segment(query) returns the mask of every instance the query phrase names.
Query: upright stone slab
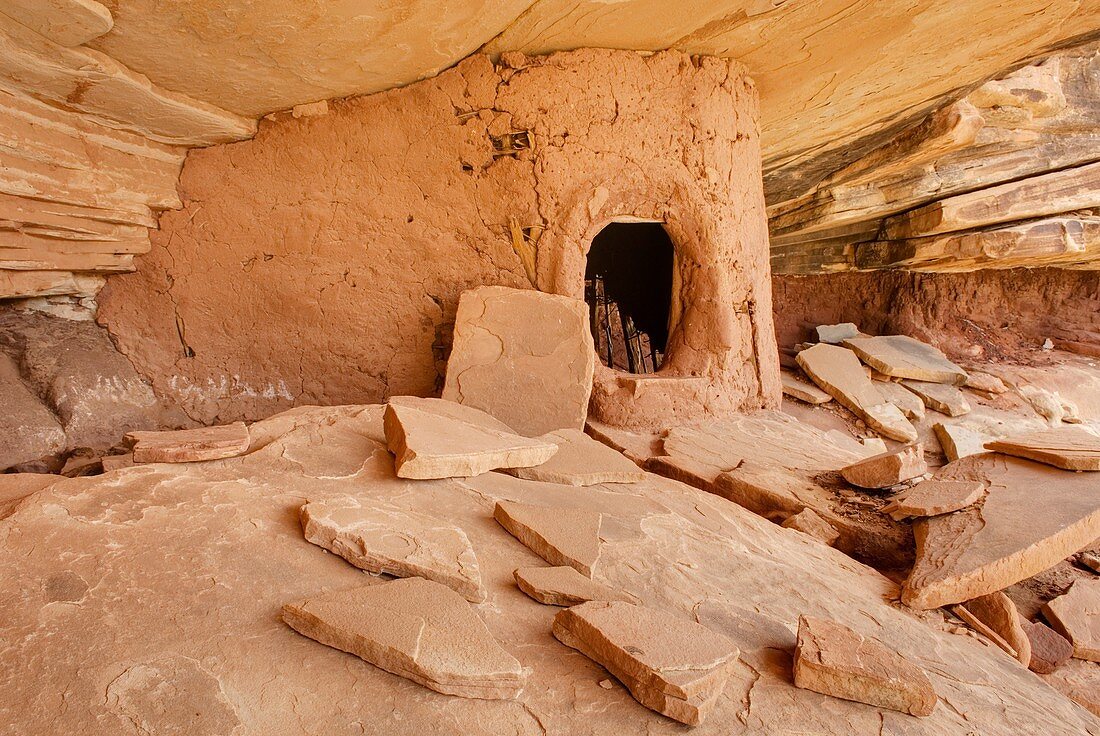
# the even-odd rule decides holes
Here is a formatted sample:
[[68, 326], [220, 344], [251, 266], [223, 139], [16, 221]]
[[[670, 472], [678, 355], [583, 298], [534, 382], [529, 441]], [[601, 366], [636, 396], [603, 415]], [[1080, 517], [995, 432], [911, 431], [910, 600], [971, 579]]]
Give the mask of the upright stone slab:
[[527, 673], [513, 656], [503, 649], [465, 599], [446, 586], [421, 578], [410, 578], [346, 590], [320, 594], [283, 607], [282, 619], [299, 633], [329, 646], [351, 653], [383, 669], [441, 693], [471, 698], [492, 699], [509, 699], [517, 697], [525, 684]]
[[910, 337], [902, 335], [886, 336], [859, 336], [846, 339], [841, 343], [855, 352], [863, 362], [882, 374], [891, 377], [961, 385], [967, 380], [967, 374], [962, 368], [953, 363], [937, 348]]
[[1073, 657], [1100, 663], [1100, 580], [1078, 580], [1073, 583], [1068, 592], [1048, 602], [1043, 608], [1044, 615], [1056, 631], [1065, 637], [1073, 644]]
[[525, 436], [537, 436], [560, 428], [584, 429], [596, 358], [588, 325], [588, 309], [585, 302], [554, 294], [496, 286], [486, 286], [465, 291], [461, 296], [455, 322], [454, 339], [442, 397], [487, 412]]
[[383, 424], [388, 448], [395, 457], [396, 472], [399, 477], [414, 479], [435, 479], [473, 476], [496, 469], [538, 465], [549, 459], [557, 450], [557, 445], [551, 442], [523, 437], [512, 432], [502, 423], [481, 411], [440, 399], [421, 399], [414, 397], [395, 397], [386, 406]]
[[870, 427], [890, 438], [904, 442], [914, 442], [917, 438], [917, 431], [896, 406], [889, 402], [876, 388], [851, 350], [828, 344], [821, 343], [798, 353], [796, 359], [799, 365], [817, 385], [866, 422]]
[[683, 723], [696, 726], [705, 719], [724, 687], [739, 653], [732, 641], [695, 622], [631, 603], [593, 601], [564, 610], [554, 618], [553, 635], [563, 643], [578, 650], [603, 666], [625, 685], [640, 703]]
[[940, 480], [980, 482], [989, 488], [983, 501], [958, 512], [920, 519], [913, 524], [917, 559], [903, 590], [902, 601], [912, 607], [926, 609], [967, 601], [1002, 589], [1047, 569], [1070, 556], [1100, 536], [1100, 498], [1093, 473], [1070, 473], [1037, 463], [992, 453], [970, 456], [942, 467], [935, 477]]
[[999, 591], [982, 596], [955, 607], [954, 611], [957, 615], [1027, 667], [1032, 660], [1031, 643], [1023, 625], [1025, 621], [1021, 618], [1015, 605], [1003, 592]]

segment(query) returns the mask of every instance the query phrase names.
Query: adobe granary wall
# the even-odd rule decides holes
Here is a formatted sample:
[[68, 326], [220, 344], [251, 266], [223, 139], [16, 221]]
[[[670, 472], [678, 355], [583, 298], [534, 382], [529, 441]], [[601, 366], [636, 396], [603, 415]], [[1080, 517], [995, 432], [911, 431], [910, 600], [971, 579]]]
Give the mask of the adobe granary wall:
[[192, 419], [206, 423], [260, 418], [293, 405], [377, 402], [396, 394], [433, 395], [441, 385], [458, 296], [464, 290], [484, 283], [530, 288], [584, 298], [586, 250], [600, 229], [614, 220], [662, 221], [675, 246], [671, 331], [664, 363], [657, 375], [624, 377], [601, 366], [594, 390], [594, 417], [623, 426], [638, 426], [777, 405], [779, 394], [754, 88], [735, 62], [676, 53], [583, 50], [542, 57], [504, 54], [498, 66], [478, 55], [435, 77], [401, 89], [331, 103], [325, 115], [275, 117], [262, 123], [255, 139], [190, 152], [179, 184], [184, 209], [164, 214], [136, 273], [114, 277], [100, 296], [99, 318], [122, 351], [162, 396], [180, 404]]

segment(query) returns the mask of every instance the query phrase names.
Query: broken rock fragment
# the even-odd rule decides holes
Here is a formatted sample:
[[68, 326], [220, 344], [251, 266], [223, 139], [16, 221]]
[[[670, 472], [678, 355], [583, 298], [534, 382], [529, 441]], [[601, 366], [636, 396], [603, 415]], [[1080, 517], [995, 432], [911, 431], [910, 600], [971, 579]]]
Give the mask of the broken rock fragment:
[[631, 603], [592, 601], [562, 611], [554, 618], [553, 633], [557, 639], [599, 663], [624, 684], [634, 697], [645, 706], [688, 725], [697, 725], [705, 719], [723, 690], [739, 651], [729, 639], [697, 623]]
[[787, 371], [781, 371], [781, 377], [782, 394], [812, 405], [820, 405], [833, 400], [832, 396], [811, 383], [807, 382]]
[[873, 429], [892, 439], [905, 442], [917, 441], [916, 429], [902, 414], [900, 410], [879, 393], [852, 351], [841, 347], [825, 344], [819, 344], [798, 353], [796, 359], [799, 365], [816, 384], [865, 421]]
[[975, 430], [956, 424], [937, 423], [933, 426], [933, 430], [948, 460], [952, 462], [968, 456], [986, 452], [984, 445], [991, 438]]
[[938, 699], [931, 683], [923, 671], [897, 653], [843, 625], [823, 619], [801, 616], [799, 620], [798, 636], [794, 660], [794, 684], [798, 687], [840, 698], [920, 716], [931, 716]]
[[926, 416], [925, 404], [918, 396], [897, 382], [891, 381], [875, 381], [874, 386], [888, 401], [896, 406], [907, 418], [919, 421]]
[[955, 386], [939, 383], [915, 380], [903, 380], [901, 385], [913, 392], [922, 400], [927, 407], [952, 417], [959, 416], [970, 412], [971, 408], [962, 392]]
[[502, 648], [466, 600], [444, 585], [421, 578], [408, 578], [342, 591], [321, 594], [283, 607], [283, 620], [301, 634], [327, 645], [356, 655], [380, 668], [445, 694], [484, 699], [509, 699], [517, 697], [522, 690], [527, 674], [516, 659]]
[[1028, 666], [1031, 660], [1031, 644], [1015, 605], [1003, 592], [998, 591], [972, 600], [955, 607], [955, 613], [1011, 656], [1019, 660], [1024, 666]]
[[947, 359], [941, 351], [932, 346], [910, 337], [901, 335], [887, 336], [859, 336], [845, 339], [842, 344], [856, 353], [862, 361], [878, 372], [890, 377], [959, 385], [965, 382], [967, 375], [963, 369]]
[[1004, 382], [999, 378], [991, 374], [979, 371], [972, 371], [968, 373], [967, 378], [963, 385], [968, 388], [988, 394], [998, 394], [1005, 393], [1008, 389]]
[[572, 606], [589, 601], [630, 601], [626, 595], [608, 586], [596, 582], [578, 572], [575, 568], [568, 566], [532, 567], [519, 568], [514, 571], [514, 577], [519, 588], [530, 597], [543, 604], [561, 606]]
[[616, 450], [590, 437], [581, 430], [565, 429], [549, 433], [539, 439], [556, 444], [558, 449], [550, 459], [540, 465], [523, 468], [512, 468], [505, 471], [521, 479], [575, 486], [587, 486], [608, 483], [627, 483], [640, 482], [645, 479], [645, 472], [634, 463]]
[[378, 501], [371, 501], [368, 507], [353, 498], [346, 497], [309, 502], [300, 509], [300, 517], [305, 537], [309, 541], [342, 557], [360, 569], [402, 577], [418, 576], [444, 584], [473, 603], [483, 602], [486, 597], [476, 556], [466, 533], [460, 528], [428, 515], [404, 510]]
[[548, 441], [523, 437], [509, 431], [505, 425], [480, 411], [440, 399], [417, 399], [413, 397], [399, 397], [388, 402], [384, 417], [384, 431], [389, 449], [395, 456], [396, 475], [403, 478], [432, 479], [473, 476], [499, 468], [523, 467], [545, 463], [557, 450], [557, 445]]
[[788, 517], [781, 525], [785, 528], [793, 529], [809, 535], [832, 547], [839, 537], [839, 532], [828, 522], [810, 508], [806, 507], [799, 512]]
[[136, 431], [126, 434], [126, 441], [133, 444], [133, 462], [138, 463], [176, 463], [206, 461], [235, 457], [248, 452], [250, 441], [249, 432], [244, 422], [236, 422], [232, 424], [175, 431]]
[[510, 534], [540, 557], [555, 566], [567, 565], [590, 577], [600, 554], [600, 544], [599, 533], [602, 514], [582, 509], [538, 506], [508, 501], [501, 501], [496, 504], [494, 517]]
[[985, 443], [985, 449], [1016, 456], [1043, 463], [1067, 470], [1078, 471], [1100, 471], [1100, 437], [1080, 427], [1062, 427], [1053, 429], [1027, 433]]
[[1023, 628], [1029, 640], [1031, 656], [1028, 666], [1030, 670], [1039, 674], [1050, 674], [1071, 659], [1073, 655], [1073, 646], [1070, 641], [1050, 627], [1040, 622], [1031, 622], [1023, 621]]
[[922, 475], [928, 471], [928, 467], [924, 459], [923, 446], [918, 443], [870, 457], [847, 466], [840, 470], [841, 476], [850, 483], [860, 488], [875, 489], [886, 488]]
[[966, 508], [978, 502], [985, 494], [986, 488], [983, 483], [976, 481], [945, 481], [933, 479], [920, 482], [897, 496], [882, 509], [884, 513], [888, 513], [896, 519], [937, 516]]
[[588, 306], [582, 301], [555, 294], [497, 286], [485, 286], [462, 292], [455, 320], [453, 347], [448, 363], [442, 397], [487, 412], [525, 436], [537, 436], [562, 428], [584, 429], [596, 356], [588, 324]]
[[1038, 463], [994, 453], [982, 453], [949, 464], [937, 471], [936, 480], [980, 482], [989, 488], [983, 501], [958, 512], [919, 519], [913, 525], [917, 559], [903, 590], [902, 601], [913, 607], [925, 609], [966, 601], [1005, 588], [1049, 568], [1100, 537], [1100, 495], [1096, 494], [1095, 475], [1087, 473], [1069, 473]]
[[1043, 608], [1043, 614], [1055, 630], [1071, 642], [1073, 649], [1073, 657], [1100, 663], [1100, 580], [1085, 580], [1079, 579], [1073, 583], [1068, 592], [1048, 602]]
[[818, 343], [839, 344], [844, 340], [856, 337], [861, 334], [857, 325], [850, 322], [828, 325], [820, 325], [816, 327], [815, 331]]

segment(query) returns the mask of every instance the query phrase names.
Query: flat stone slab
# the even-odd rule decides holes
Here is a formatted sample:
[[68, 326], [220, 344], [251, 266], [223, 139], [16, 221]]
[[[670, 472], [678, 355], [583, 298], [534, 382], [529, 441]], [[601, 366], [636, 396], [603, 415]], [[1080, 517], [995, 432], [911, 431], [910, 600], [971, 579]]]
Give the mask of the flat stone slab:
[[968, 507], [978, 502], [985, 494], [987, 489], [984, 483], [976, 481], [947, 481], [931, 479], [923, 481], [893, 498], [883, 511], [898, 519], [913, 517], [929, 517], [954, 512]]
[[734, 643], [724, 636], [692, 621], [631, 603], [593, 601], [564, 610], [554, 618], [553, 635], [564, 644], [576, 649], [603, 666], [623, 684], [639, 702], [647, 707], [688, 725], [699, 725], [713, 708], [726, 683], [739, 652]]
[[927, 407], [952, 417], [959, 416], [970, 412], [971, 408], [964, 394], [957, 387], [947, 384], [907, 379], [902, 381], [901, 385], [915, 394], [922, 400]]
[[540, 439], [557, 444], [558, 450], [550, 459], [540, 465], [524, 468], [513, 468], [503, 471], [522, 479], [576, 486], [587, 486], [608, 483], [635, 483], [645, 479], [645, 472], [632, 461], [619, 452], [579, 430], [573, 429], [563, 429], [543, 435]]
[[953, 462], [961, 458], [986, 452], [985, 444], [990, 438], [986, 435], [967, 427], [951, 424], [938, 423], [933, 426], [933, 430], [949, 462]]
[[249, 430], [243, 421], [232, 424], [177, 431], [136, 431], [128, 433], [125, 438], [133, 447], [133, 462], [138, 463], [180, 463], [206, 461], [236, 457], [248, 451], [250, 444]]
[[1067, 470], [1078, 471], [1100, 471], [1100, 437], [1082, 428], [1076, 427], [1062, 427], [1053, 429], [1012, 436], [984, 444], [986, 449], [1043, 463]]
[[365, 506], [352, 496], [311, 502], [301, 507], [300, 516], [305, 539], [340, 556], [360, 569], [400, 577], [422, 577], [446, 585], [473, 603], [483, 602], [486, 596], [477, 559], [468, 537], [461, 528], [435, 517], [410, 511], [375, 501]]
[[[646, 606], [707, 627], [731, 640], [741, 653], [709, 715], [691, 736], [789, 736], [796, 733], [1018, 736], [1100, 736], [1100, 721], [981, 639], [949, 633], [938, 611], [917, 616], [894, 603], [899, 589], [890, 579], [802, 535], [785, 530], [723, 498], [650, 473], [642, 483], [578, 488], [519, 480], [502, 474], [415, 482], [397, 478], [383, 437], [383, 406], [300, 407], [249, 426], [255, 445], [247, 455], [216, 463], [142, 465], [107, 476], [67, 479], [55, 476], [0, 523], [0, 689], [0, 723], [12, 733], [126, 736], [139, 733], [214, 736], [297, 732], [462, 733], [472, 736], [670, 733], [687, 728], [640, 704], [599, 665], [556, 641], [550, 632], [557, 609], [537, 604], [515, 587], [514, 569], [543, 563], [489, 518], [497, 500], [593, 508], [603, 514], [598, 580]], [[476, 551], [489, 601], [477, 607], [450, 595], [482, 620], [494, 639], [530, 673], [517, 700], [472, 700], [441, 694], [301, 635], [278, 620], [283, 604], [380, 582], [303, 539], [297, 512], [304, 503], [351, 496], [437, 517], [464, 529]], [[938, 707], [929, 718], [914, 718], [794, 687], [790, 668], [799, 614], [833, 619], [920, 664], [950, 707]]]
[[807, 534], [821, 541], [827, 545], [832, 546], [839, 537], [839, 532], [827, 521], [811, 509], [807, 507], [796, 514], [792, 515], [782, 522], [781, 526]]
[[962, 602], [1003, 589], [1055, 565], [1100, 536], [1100, 496], [1097, 492], [1094, 475], [1069, 473], [1040, 464], [991, 452], [964, 458], [942, 467], [934, 479], [983, 483], [989, 488], [984, 500], [961, 511], [917, 520], [913, 525], [917, 551], [917, 560], [904, 587], [902, 601], [910, 606], [926, 609]]
[[840, 698], [907, 713], [916, 716], [930, 716], [939, 700], [932, 684], [924, 672], [901, 655], [839, 623], [813, 617], [803, 616], [799, 618], [798, 636], [794, 659], [794, 681], [796, 686]]
[[555, 566], [567, 565], [590, 577], [600, 554], [600, 539], [601, 513], [583, 509], [540, 506], [500, 500], [495, 506], [494, 517], [500, 525], [519, 541], [540, 557]]
[[787, 371], [781, 371], [780, 375], [782, 391], [784, 395], [812, 405], [819, 405], [832, 401], [833, 397], [813, 384], [802, 379]]
[[822, 389], [862, 419], [874, 430], [892, 439], [904, 442], [914, 442], [917, 438], [917, 431], [896, 406], [891, 403], [877, 390], [853, 352], [846, 348], [821, 343], [796, 354], [796, 360], [805, 373]]
[[505, 425], [481, 411], [440, 399], [417, 399], [413, 397], [400, 397], [387, 403], [384, 419], [384, 428], [387, 444], [394, 457], [398, 477], [414, 479], [433, 479], [475, 476], [495, 469], [539, 465], [549, 460], [558, 449], [556, 444], [544, 440], [527, 438], [511, 432]]
[[861, 488], [874, 489], [886, 488], [922, 475], [929, 470], [924, 458], [923, 446], [918, 443], [876, 455], [846, 466], [840, 470], [842, 477], [851, 484]]
[[918, 421], [923, 419], [926, 415], [925, 405], [920, 397], [899, 383], [892, 381], [875, 381], [874, 386], [885, 399], [896, 406], [907, 418]]
[[572, 606], [589, 601], [631, 601], [628, 596], [610, 587], [594, 581], [569, 566], [558, 566], [554, 567], [531, 567], [519, 568], [514, 571], [514, 577], [519, 588], [531, 598], [543, 604], [559, 606]]
[[844, 340], [856, 337], [861, 334], [857, 325], [851, 322], [828, 325], [818, 325], [815, 329], [815, 333], [818, 343], [838, 344]]
[[953, 608], [954, 612], [974, 628], [992, 641], [1007, 653], [1021, 662], [1024, 666], [1028, 666], [1032, 659], [1031, 644], [1023, 625], [1024, 621], [1020, 616], [1014, 603], [1002, 592], [998, 591], [972, 600]]
[[1054, 672], [1073, 657], [1073, 646], [1070, 641], [1050, 627], [1040, 622], [1030, 622], [1024, 621], [1023, 626], [1024, 630], [1028, 637], [1031, 651], [1031, 658], [1028, 664], [1029, 669], [1039, 674], [1049, 674]]
[[444, 694], [483, 699], [511, 699], [519, 696], [526, 682], [527, 674], [516, 659], [502, 648], [478, 616], [463, 598], [446, 586], [421, 578], [409, 578], [336, 592], [319, 594], [283, 607], [282, 620], [301, 634], [329, 646], [355, 655], [380, 668]]
[[1100, 663], [1100, 580], [1085, 580], [1079, 579], [1073, 583], [1068, 592], [1046, 603], [1043, 608], [1043, 614], [1055, 630], [1070, 641], [1073, 647], [1073, 657]]
[[979, 371], [969, 371], [966, 380], [963, 385], [968, 388], [988, 394], [1000, 394], [1005, 393], [1008, 389], [1003, 380], [998, 377], [991, 374]]
[[585, 302], [555, 294], [497, 286], [485, 286], [462, 292], [456, 316], [452, 351], [448, 363], [442, 397], [487, 412], [525, 436], [538, 436], [560, 428], [584, 429], [596, 357], [588, 323], [588, 308]]
[[887, 336], [862, 336], [845, 339], [842, 344], [855, 352], [863, 362], [880, 373], [891, 377], [960, 385], [967, 380], [967, 372], [952, 362], [937, 348], [910, 337], [901, 335]]

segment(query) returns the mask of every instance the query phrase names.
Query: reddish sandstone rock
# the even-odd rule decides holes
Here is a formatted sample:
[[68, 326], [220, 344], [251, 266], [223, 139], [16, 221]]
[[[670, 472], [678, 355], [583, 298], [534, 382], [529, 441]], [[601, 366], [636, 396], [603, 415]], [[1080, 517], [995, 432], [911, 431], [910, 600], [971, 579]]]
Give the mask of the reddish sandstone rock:
[[376, 666], [444, 694], [483, 699], [510, 699], [519, 696], [528, 675], [516, 659], [502, 648], [466, 601], [446, 586], [421, 578], [410, 578], [329, 593], [323, 593], [283, 607], [283, 620], [298, 632], [329, 646], [354, 654]]
[[967, 375], [962, 368], [948, 360], [939, 349], [910, 337], [902, 335], [885, 336], [858, 336], [845, 339], [842, 344], [856, 353], [862, 361], [885, 376], [959, 385], [965, 382]]
[[543, 604], [561, 606], [572, 606], [589, 601], [630, 601], [630, 598], [610, 587], [596, 582], [578, 572], [575, 568], [567, 566], [533, 567], [519, 568], [514, 571], [514, 577], [519, 588], [530, 597]]
[[978, 502], [986, 494], [986, 485], [977, 481], [947, 481], [931, 479], [923, 481], [893, 498], [882, 510], [897, 519], [912, 517], [929, 517], [948, 513], [966, 508]]
[[555, 443], [559, 449], [548, 460], [539, 465], [523, 468], [510, 468], [503, 471], [522, 479], [576, 486], [587, 486], [605, 483], [628, 483], [639, 482], [645, 478], [645, 472], [621, 453], [576, 429], [563, 429], [543, 435], [540, 439]]
[[782, 527], [792, 529], [805, 533], [831, 546], [839, 539], [839, 532], [823, 518], [808, 507], [782, 521]]
[[1062, 469], [1076, 471], [1100, 471], [1100, 436], [1079, 427], [1061, 427], [1059, 428], [1017, 435], [986, 443], [985, 449], [1049, 464]]
[[590, 577], [600, 554], [600, 538], [601, 514], [583, 509], [540, 506], [504, 501], [496, 503], [494, 518], [513, 536], [533, 552], [554, 566], [567, 565]]
[[972, 600], [954, 609], [961, 618], [1027, 667], [1032, 659], [1030, 640], [1023, 625], [1025, 621], [1021, 618], [1014, 603], [1002, 592], [995, 592]]
[[833, 397], [827, 393], [811, 383], [807, 382], [787, 371], [782, 371], [780, 376], [783, 394], [812, 405], [819, 405], [832, 401]]
[[172, 431], [139, 431], [128, 433], [125, 440], [133, 445], [133, 459], [135, 463], [146, 463], [165, 462], [172, 463], [205, 461], [235, 457], [248, 451], [250, 443], [249, 430], [242, 421], [227, 425]]
[[1073, 657], [1073, 646], [1070, 641], [1050, 627], [1040, 622], [1028, 622], [1024, 621], [1023, 626], [1025, 632], [1028, 637], [1031, 649], [1031, 657], [1028, 663], [1028, 668], [1039, 674], [1051, 674]]
[[595, 354], [588, 325], [588, 306], [582, 301], [554, 294], [496, 286], [487, 286], [465, 291], [461, 296], [455, 322], [453, 348], [449, 359], [442, 397], [487, 412], [525, 436], [538, 436], [557, 429], [583, 429], [592, 388]]
[[300, 509], [300, 517], [305, 539], [339, 555], [355, 566], [368, 571], [404, 577], [421, 577], [447, 585], [471, 602], [483, 602], [486, 596], [476, 555], [463, 529], [429, 515], [412, 512], [379, 502], [364, 505], [353, 497], [309, 502]]
[[557, 450], [557, 445], [543, 440], [529, 439], [513, 433], [502, 424], [479, 410], [440, 399], [418, 399], [414, 397], [398, 397], [387, 404], [384, 420], [385, 437], [390, 450], [396, 457], [396, 470], [399, 477], [417, 479], [432, 479], [475, 476], [494, 469], [538, 465], [548, 460]]
[[927, 407], [952, 417], [958, 416], [971, 412], [971, 407], [963, 394], [956, 386], [939, 383], [907, 379], [902, 381], [901, 385], [913, 392], [924, 402]]
[[563, 610], [554, 618], [553, 635], [563, 643], [580, 651], [603, 666], [626, 686], [633, 696], [643, 705], [689, 725], [698, 725], [706, 718], [724, 687], [739, 653], [733, 642], [697, 623], [630, 603], [594, 601]]
[[7, 355], [0, 353], [0, 395], [4, 404], [3, 417], [0, 421], [0, 470], [61, 452], [66, 447], [66, 436], [58, 420], [38, 398], [22, 381], [17, 366]]
[[840, 624], [822, 619], [804, 616], [799, 618], [798, 637], [794, 661], [794, 681], [796, 686], [836, 697], [920, 716], [931, 716], [938, 699], [931, 683], [923, 671], [900, 655]]
[[919, 443], [873, 456], [842, 468], [840, 472], [844, 479], [857, 487], [873, 489], [886, 488], [924, 474], [928, 469], [923, 453], [923, 446]]
[[1065, 637], [1073, 644], [1073, 657], [1100, 663], [1100, 580], [1078, 580], [1072, 584], [1068, 592], [1048, 602], [1043, 608], [1043, 613], [1053, 628]]

